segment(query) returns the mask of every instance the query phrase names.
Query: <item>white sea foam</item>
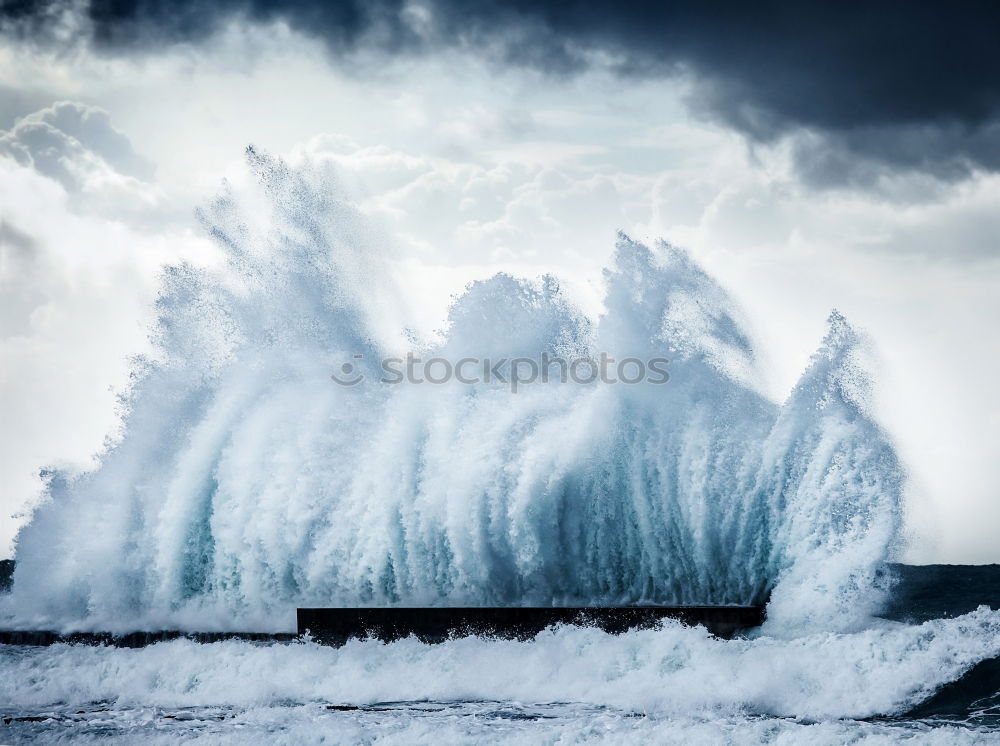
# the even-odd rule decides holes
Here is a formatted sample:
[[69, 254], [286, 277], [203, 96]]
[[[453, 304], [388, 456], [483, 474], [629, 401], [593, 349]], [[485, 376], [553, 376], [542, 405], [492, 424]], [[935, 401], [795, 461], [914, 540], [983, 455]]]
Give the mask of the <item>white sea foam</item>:
[[[356, 640], [339, 649], [308, 643], [262, 645], [233, 641], [202, 645], [182, 640], [132, 650], [61, 644], [50, 648], [8, 648], [0, 654], [0, 698], [6, 713], [22, 711], [35, 713], [107, 709], [107, 718], [129, 718], [152, 710], [157, 717], [191, 708], [203, 713], [221, 707], [230, 718], [267, 720], [278, 731], [312, 724], [314, 736], [324, 728], [325, 706], [403, 702], [384, 713], [357, 711], [347, 716], [347, 728], [408, 738], [443, 727], [442, 734], [487, 736], [488, 711], [497, 710], [562, 719], [568, 741], [607, 734], [666, 737], [671, 728], [698, 743], [739, 733], [741, 741], [754, 733], [821, 742], [879, 735], [880, 726], [834, 721], [903, 713], [981, 660], [1000, 655], [1000, 613], [983, 608], [959, 618], [910, 625], [890, 624], [854, 633], [817, 633], [790, 640], [763, 636], [748, 640], [721, 641], [700, 630], [669, 623], [661, 629], [610, 636], [594, 629], [564, 628], [547, 631], [527, 642], [463, 638], [432, 646], [408, 639], [389, 644]], [[533, 741], [554, 735], [543, 720], [525, 730]], [[492, 731], [499, 739], [507, 724]], [[239, 730], [228, 720], [225, 732]]]

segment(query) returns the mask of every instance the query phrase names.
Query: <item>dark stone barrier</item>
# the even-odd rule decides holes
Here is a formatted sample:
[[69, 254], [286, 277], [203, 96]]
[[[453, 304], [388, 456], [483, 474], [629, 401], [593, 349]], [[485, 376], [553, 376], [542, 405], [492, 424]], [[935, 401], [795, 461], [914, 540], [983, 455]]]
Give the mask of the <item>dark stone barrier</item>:
[[596, 627], [608, 633], [619, 634], [631, 629], [655, 628], [661, 621], [672, 619], [688, 625], [701, 625], [717, 637], [728, 638], [764, 622], [764, 606], [622, 606], [618, 607], [473, 607], [451, 608], [424, 607], [414, 608], [301, 608], [297, 610], [297, 627], [300, 635], [309, 634], [316, 642], [341, 646], [350, 638], [368, 638], [390, 641], [413, 635], [425, 642], [441, 642], [453, 637], [471, 635], [512, 639], [530, 639], [548, 627], [564, 624]]
[[151, 644], [182, 638], [201, 643], [208, 643], [233, 639], [257, 642], [287, 642], [297, 638], [296, 634], [233, 632], [210, 632], [194, 633], [168, 630], [160, 631], [140, 631], [122, 634], [100, 632], [60, 634], [52, 631], [38, 630], [0, 630], [0, 644], [40, 646], [45, 646], [61, 643], [96, 645], [130, 648], [140, 648]]

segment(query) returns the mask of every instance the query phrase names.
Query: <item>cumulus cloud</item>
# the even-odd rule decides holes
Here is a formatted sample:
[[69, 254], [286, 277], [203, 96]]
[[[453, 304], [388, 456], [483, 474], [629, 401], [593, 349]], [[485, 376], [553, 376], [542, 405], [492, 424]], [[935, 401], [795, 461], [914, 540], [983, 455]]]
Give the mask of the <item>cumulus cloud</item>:
[[153, 165], [136, 153], [127, 137], [112, 126], [108, 113], [102, 109], [64, 100], [19, 119], [13, 128], [0, 134], [0, 155], [10, 156], [20, 164], [32, 167], [40, 173], [56, 180], [70, 192], [83, 190], [89, 181], [100, 180], [105, 172], [110, 169], [120, 174], [142, 180], [149, 180], [153, 173]]
[[598, 272], [618, 230], [633, 223], [624, 211], [631, 198], [616, 176], [594, 173], [569, 162], [558, 166], [507, 159], [485, 164], [462, 159], [432, 158], [383, 146], [362, 146], [343, 136], [320, 136], [296, 150], [293, 157], [329, 160], [354, 191], [369, 214], [387, 224], [410, 255], [429, 263], [479, 265], [506, 263], [544, 271], [563, 263], [579, 264], [582, 259], [594, 273]]

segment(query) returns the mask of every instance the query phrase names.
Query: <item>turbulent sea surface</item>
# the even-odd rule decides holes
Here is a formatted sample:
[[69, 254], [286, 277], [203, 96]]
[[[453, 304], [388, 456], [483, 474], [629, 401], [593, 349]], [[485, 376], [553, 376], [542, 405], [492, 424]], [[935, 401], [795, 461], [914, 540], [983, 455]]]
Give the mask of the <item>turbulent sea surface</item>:
[[61, 644], [49, 647], [0, 646], [0, 742], [242, 743], [471, 742], [566, 743], [584, 741], [696, 744], [741, 743], [1000, 743], [1000, 611], [1000, 566], [890, 566], [897, 584], [882, 618], [853, 633], [809, 633], [788, 639], [770, 636], [766, 625], [745, 639], [719, 640], [698, 629], [667, 623], [660, 629], [610, 636], [595, 630], [569, 627], [547, 631], [527, 642], [465, 638], [431, 646], [409, 639], [389, 644], [359, 640], [339, 649], [303, 642], [265, 644], [229, 641], [204, 645], [182, 640], [133, 649]]
[[[579, 312], [552, 277], [533, 282], [502, 274], [470, 285], [453, 303], [444, 330], [424, 340], [409, 329], [390, 241], [363, 218], [322, 162], [296, 168], [249, 150], [253, 186], [226, 188], [201, 216], [227, 257], [220, 266], [170, 268], [157, 304], [156, 354], [136, 362], [131, 389], [122, 396], [122, 425], [91, 472], [48, 471], [48, 492], [17, 539], [13, 587], [0, 596], [0, 628], [69, 632], [158, 630], [288, 632], [297, 606], [767, 604], [767, 623], [744, 638], [725, 641], [675, 623], [615, 637], [587, 628], [555, 628], [525, 642], [464, 638], [443, 643], [354, 641], [339, 650], [308, 642], [199, 644], [183, 638], [134, 650], [70, 644], [0, 647], [0, 743], [77, 741], [249, 743], [459, 742], [868, 743], [984, 743], [1000, 741], [998, 568], [908, 567], [889, 563], [899, 553], [906, 475], [888, 435], [872, 417], [866, 339], [836, 312], [799, 382], [781, 404], [761, 395], [753, 346], [733, 300], [686, 253], [666, 244], [650, 247], [621, 236], [605, 277], [604, 309], [596, 319]], [[537, 382], [512, 394], [506, 378], [475, 384], [382, 384], [378, 360], [410, 354], [451, 360], [561, 357], [669, 359], [667, 385]], [[352, 387], [330, 381], [349, 362], [360, 378]]]

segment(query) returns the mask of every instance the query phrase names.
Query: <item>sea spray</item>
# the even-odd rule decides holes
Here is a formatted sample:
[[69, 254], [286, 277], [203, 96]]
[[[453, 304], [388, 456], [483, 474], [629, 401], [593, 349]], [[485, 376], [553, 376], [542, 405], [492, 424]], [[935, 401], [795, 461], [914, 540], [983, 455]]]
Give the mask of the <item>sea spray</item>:
[[[385, 259], [386, 239], [356, 210], [323, 163], [296, 168], [250, 149], [247, 159], [257, 182], [243, 190], [227, 186], [201, 217], [228, 257], [222, 269], [169, 268], [158, 303], [157, 355], [138, 364], [119, 436], [87, 475], [51, 472], [47, 497], [18, 537], [14, 592], [2, 602], [3, 613], [18, 624], [60, 628], [130, 629], [144, 627], [287, 629], [294, 606], [667, 603], [742, 604], [770, 601], [770, 630], [845, 629], [857, 626], [879, 603], [877, 580], [898, 529], [902, 474], [890, 441], [869, 415], [859, 335], [836, 312], [820, 349], [786, 403], [778, 406], [754, 390], [754, 352], [731, 299], [684, 251], [664, 244], [651, 248], [621, 235], [606, 279], [605, 313], [592, 324], [548, 277], [538, 283], [501, 275], [472, 284], [454, 303], [440, 341], [416, 343]], [[443, 358], [579, 355], [669, 359], [668, 385], [536, 382], [514, 393], [500, 383], [384, 386], [378, 361], [415, 350]], [[364, 378], [358, 386], [339, 386], [330, 376], [349, 361]]]

